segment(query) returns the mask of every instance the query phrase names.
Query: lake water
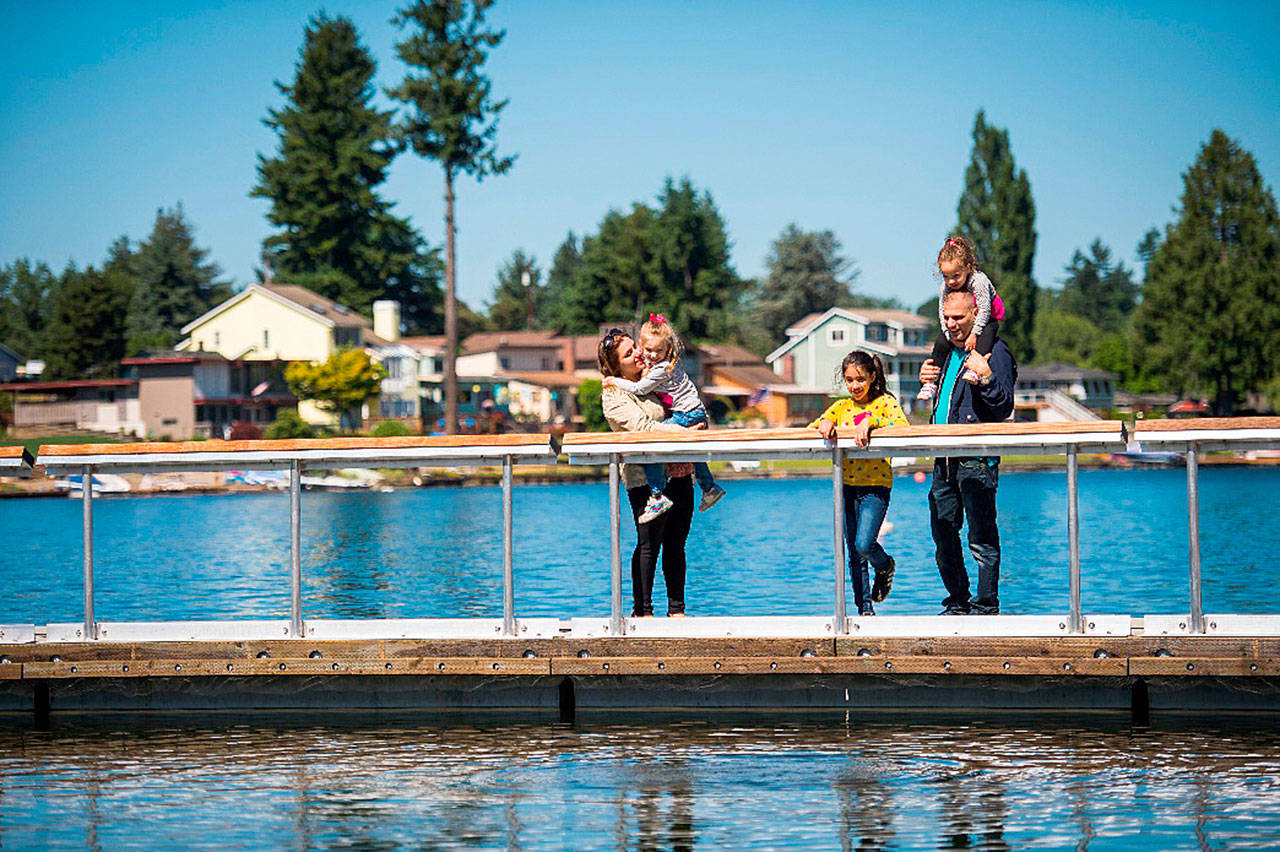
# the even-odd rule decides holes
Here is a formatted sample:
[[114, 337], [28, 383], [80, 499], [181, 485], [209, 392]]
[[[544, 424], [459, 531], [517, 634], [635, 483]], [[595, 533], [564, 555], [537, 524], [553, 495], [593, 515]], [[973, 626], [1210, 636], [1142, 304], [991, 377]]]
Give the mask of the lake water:
[[[501, 500], [498, 488], [442, 488], [388, 493], [303, 493], [304, 614], [314, 618], [501, 616]], [[96, 615], [101, 621], [288, 617], [288, 495], [272, 494], [106, 498], [95, 502]], [[709, 512], [697, 514], [689, 544], [688, 606], [691, 615], [828, 615], [833, 601], [831, 484], [823, 479], [728, 481], [729, 496]], [[1171, 613], [1188, 611], [1187, 526], [1184, 470], [1082, 471], [1080, 475], [1082, 598], [1087, 613]], [[609, 614], [608, 490], [605, 483], [518, 486], [514, 489], [516, 608], [517, 616], [596, 616]], [[1201, 470], [1201, 534], [1204, 610], [1208, 612], [1280, 612], [1270, 592], [1280, 585], [1280, 468], [1206, 467]], [[81, 619], [81, 506], [78, 500], [0, 499], [1, 623], [69, 622]], [[1067, 609], [1066, 478], [1064, 472], [1003, 472], [998, 496], [1003, 552], [1001, 599], [1007, 613], [1065, 613]], [[877, 609], [883, 614], [934, 614], [943, 595], [928, 527], [927, 485], [897, 477], [888, 515], [895, 528], [883, 541], [899, 563], [893, 596]], [[634, 543], [634, 528], [624, 516], [624, 559]]]
[[[20, 717], [0, 721], [0, 849], [120, 848], [843, 849], [925, 848], [1164, 849], [1274, 848], [1280, 845], [1280, 727], [1273, 718], [1158, 720], [1155, 728], [1134, 729], [1110, 715], [862, 718], [824, 712], [806, 716], [582, 717], [571, 726], [549, 718], [437, 716], [58, 718], [44, 731]], [[310, 618], [500, 616], [500, 494], [494, 487], [352, 494], [303, 494], [304, 608]], [[288, 495], [105, 498], [96, 502], [97, 614], [101, 620], [286, 617], [288, 596]], [[830, 481], [728, 481], [729, 497], [694, 521], [688, 596], [691, 614], [828, 614], [832, 602]], [[1081, 549], [1085, 611], [1136, 614], [1187, 611], [1187, 543], [1183, 470], [1081, 472]], [[567, 617], [608, 613], [608, 494], [603, 483], [515, 488], [517, 615]], [[1280, 583], [1280, 469], [1201, 468], [1201, 526], [1206, 612], [1279, 612], [1270, 594]], [[74, 621], [80, 618], [80, 502], [71, 500], [0, 499], [0, 622]], [[1006, 472], [998, 495], [1005, 559], [1001, 595], [1006, 613], [1066, 612], [1065, 474]], [[928, 532], [926, 485], [896, 480], [886, 544], [899, 561], [898, 580], [881, 613], [933, 614], [942, 595]]]

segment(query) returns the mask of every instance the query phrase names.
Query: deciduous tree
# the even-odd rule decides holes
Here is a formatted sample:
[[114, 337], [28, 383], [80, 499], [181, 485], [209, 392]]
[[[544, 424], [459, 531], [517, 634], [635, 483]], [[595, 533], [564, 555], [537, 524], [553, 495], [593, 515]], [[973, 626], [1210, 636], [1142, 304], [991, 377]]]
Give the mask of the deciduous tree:
[[507, 172], [515, 160], [497, 155], [495, 140], [498, 115], [507, 103], [491, 99], [491, 83], [482, 71], [489, 52], [500, 44], [506, 33], [485, 28], [484, 17], [494, 0], [418, 0], [402, 8], [392, 20], [397, 27], [413, 26], [412, 34], [396, 45], [399, 58], [411, 69], [402, 83], [388, 93], [408, 106], [409, 113], [402, 126], [402, 133], [417, 155], [438, 161], [444, 173], [445, 203], [445, 350], [443, 379], [445, 386], [445, 432], [457, 433], [457, 411], [456, 348], [458, 343], [455, 252], [455, 179], [462, 173], [478, 178]]
[[382, 379], [386, 378], [386, 371], [379, 365], [374, 363], [364, 351], [359, 349], [342, 349], [332, 354], [325, 362], [315, 364], [300, 361], [292, 363], [286, 368], [285, 378], [294, 394], [301, 400], [311, 400], [322, 410], [338, 414], [343, 428], [353, 428], [359, 421], [359, 409], [365, 402], [379, 393]]
[[852, 262], [840, 255], [841, 244], [832, 231], [802, 231], [795, 223], [788, 225], [773, 243], [766, 259], [767, 272], [756, 300], [757, 324], [776, 346], [786, 339], [785, 330], [804, 316], [839, 306], [846, 307], [853, 303], [852, 287], [859, 273]]
[[[498, 278], [489, 307], [489, 322], [495, 330], [519, 330], [536, 328], [546, 297], [546, 287], [541, 284], [541, 272], [534, 257], [525, 254], [523, 250], [516, 250], [498, 271]], [[524, 283], [527, 275], [528, 283]]]

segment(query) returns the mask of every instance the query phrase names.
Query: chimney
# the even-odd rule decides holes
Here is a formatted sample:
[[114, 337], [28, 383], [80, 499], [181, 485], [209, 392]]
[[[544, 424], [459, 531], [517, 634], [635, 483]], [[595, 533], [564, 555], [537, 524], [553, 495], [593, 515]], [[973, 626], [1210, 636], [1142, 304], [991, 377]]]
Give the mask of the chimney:
[[400, 305], [398, 301], [392, 300], [380, 300], [373, 303], [373, 312], [374, 334], [392, 343], [400, 341]]

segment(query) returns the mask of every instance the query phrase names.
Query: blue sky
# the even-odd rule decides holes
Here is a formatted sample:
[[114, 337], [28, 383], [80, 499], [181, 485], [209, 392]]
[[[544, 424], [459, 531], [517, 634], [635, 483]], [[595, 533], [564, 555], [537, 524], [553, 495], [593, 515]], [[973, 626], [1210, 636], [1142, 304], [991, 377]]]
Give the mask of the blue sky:
[[[500, 151], [519, 155], [511, 174], [459, 186], [459, 294], [479, 308], [492, 291], [497, 267], [518, 247], [547, 262], [568, 231], [593, 232], [606, 211], [653, 199], [666, 176], [685, 176], [712, 195], [727, 222], [740, 275], [762, 275], [771, 242], [789, 222], [834, 232], [861, 271], [858, 290], [918, 304], [935, 290], [930, 263], [955, 214], [977, 109], [1010, 133], [1015, 158], [1028, 173], [1037, 207], [1036, 278], [1055, 286], [1073, 252], [1099, 236], [1128, 264], [1144, 231], [1172, 220], [1183, 172], [1216, 126], [1251, 150], [1272, 189], [1280, 175], [1280, 62], [1275, 3], [1019, 3], [691, 2], [500, 0], [490, 19], [509, 34], [489, 63], [496, 96], [511, 99], [499, 126]], [[273, 153], [277, 139], [260, 121], [282, 99], [272, 83], [292, 79], [306, 19], [320, 9], [352, 18], [378, 63], [378, 85], [393, 86], [405, 73], [394, 52], [393, 2], [196, 1], [0, 2], [9, 48], [0, 55], [0, 264], [25, 256], [54, 265], [99, 263], [116, 236], [146, 237], [158, 207], [180, 203], [227, 279], [247, 284], [267, 233], [266, 202], [249, 198], [259, 153]], [[434, 164], [403, 155], [382, 191], [433, 245], [443, 242], [441, 174]]]

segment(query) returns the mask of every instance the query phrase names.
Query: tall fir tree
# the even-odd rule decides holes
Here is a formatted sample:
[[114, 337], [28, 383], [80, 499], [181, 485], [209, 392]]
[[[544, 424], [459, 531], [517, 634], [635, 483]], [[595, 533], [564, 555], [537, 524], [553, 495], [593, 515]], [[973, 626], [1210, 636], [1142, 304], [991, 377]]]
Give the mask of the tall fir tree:
[[765, 262], [767, 271], [756, 298], [756, 324], [773, 344], [772, 348], [786, 339], [785, 329], [810, 313], [823, 312], [833, 307], [850, 305], [854, 298], [852, 287], [859, 274], [852, 261], [841, 256], [841, 244], [832, 231], [804, 231], [791, 222], [773, 242]]
[[485, 14], [494, 0], [417, 0], [402, 8], [392, 20], [397, 27], [412, 26], [412, 34], [397, 44], [397, 54], [410, 70], [401, 84], [387, 93], [408, 106], [409, 113], [400, 130], [417, 155], [440, 162], [444, 176], [445, 222], [445, 282], [444, 319], [446, 339], [443, 378], [445, 389], [445, 433], [456, 434], [458, 409], [456, 363], [458, 336], [458, 308], [456, 296], [455, 231], [455, 180], [464, 173], [481, 180], [484, 176], [506, 173], [515, 159], [496, 154], [497, 117], [507, 103], [491, 99], [491, 83], [482, 71], [489, 52], [500, 44], [506, 33], [485, 28]]
[[1025, 170], [1016, 169], [1007, 131], [987, 124], [983, 110], [979, 110], [974, 123], [971, 159], [965, 174], [965, 186], [958, 203], [956, 232], [968, 238], [974, 243], [982, 269], [991, 277], [1007, 307], [1007, 319], [1001, 322], [1000, 333], [1020, 361], [1031, 362], [1035, 356], [1033, 341], [1037, 288], [1031, 274], [1036, 245], [1035, 210], [1030, 185]]
[[1257, 390], [1280, 373], [1280, 355], [1275, 342], [1280, 339], [1280, 220], [1273, 194], [1263, 182], [1252, 154], [1217, 128], [1183, 176], [1184, 188], [1176, 221], [1169, 225], [1147, 264], [1142, 303], [1134, 319], [1144, 367], [1171, 391], [1209, 395], [1216, 414], [1232, 414], [1245, 393]]
[[45, 332], [44, 352], [46, 361], [45, 376], [51, 379], [87, 379], [117, 376], [120, 360], [126, 355], [125, 340], [126, 317], [135, 283], [124, 265], [109, 265], [102, 271], [90, 267], [81, 271], [70, 265], [60, 277], [51, 295]]
[[127, 241], [116, 241], [105, 272], [132, 280], [126, 325], [127, 351], [131, 353], [169, 349], [179, 342], [181, 328], [230, 295], [231, 291], [227, 283], [219, 279], [220, 268], [208, 260], [208, 251], [195, 245], [193, 230], [180, 204], [171, 210], [158, 210], [152, 232], [135, 253], [129, 251]]
[[0, 269], [0, 341], [27, 359], [38, 359], [44, 356], [45, 329], [51, 296], [57, 284], [57, 279], [44, 262], [33, 263], [29, 258], [22, 258]]
[[[538, 319], [545, 300], [546, 289], [541, 282], [541, 271], [534, 257], [525, 254], [524, 250], [516, 250], [498, 271], [498, 278], [489, 308], [489, 320], [494, 330], [526, 330], [538, 327]], [[528, 283], [524, 283], [527, 275]]]
[[275, 84], [286, 100], [285, 107], [270, 110], [264, 123], [280, 136], [275, 157], [259, 156], [258, 182], [250, 194], [272, 202], [266, 218], [279, 230], [265, 240], [265, 247], [278, 278], [307, 287], [366, 314], [375, 299], [394, 298], [401, 302], [406, 324], [411, 330], [427, 330], [438, 323], [438, 263], [406, 220], [396, 217], [377, 192], [398, 149], [392, 111], [381, 111], [373, 107], [375, 63], [350, 19], [319, 14], [308, 20], [292, 84]]

